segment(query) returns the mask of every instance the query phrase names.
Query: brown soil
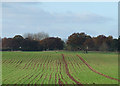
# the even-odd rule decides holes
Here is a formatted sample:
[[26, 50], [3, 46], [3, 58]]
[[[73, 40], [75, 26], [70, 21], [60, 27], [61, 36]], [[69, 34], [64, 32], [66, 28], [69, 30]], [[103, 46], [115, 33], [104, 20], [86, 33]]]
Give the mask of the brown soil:
[[69, 71], [68, 66], [65, 60], [64, 55], [65, 54], [62, 54], [63, 60], [65, 64], [66, 72], [70, 79], [72, 79], [75, 83], [81, 85], [79, 86], [83, 86], [83, 84], [82, 84], [75, 79], [74, 79], [73, 75], [72, 77]]
[[78, 55], [77, 55], [81, 60], [84, 64], [85, 63], [88, 68], [94, 72], [107, 78], [119, 81], [120, 83], [120, 80], [117, 79], [103, 74], [97, 71], [90, 66], [83, 58]]

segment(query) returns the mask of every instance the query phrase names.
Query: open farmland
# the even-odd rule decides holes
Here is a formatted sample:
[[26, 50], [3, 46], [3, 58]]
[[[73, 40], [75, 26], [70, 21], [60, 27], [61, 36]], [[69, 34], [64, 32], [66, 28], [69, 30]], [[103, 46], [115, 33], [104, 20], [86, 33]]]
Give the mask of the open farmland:
[[81, 86], [84, 86], [84, 84], [118, 84], [118, 57], [117, 53], [114, 53], [90, 52], [87, 54], [82, 53], [84, 52], [76, 52], [58, 51], [48, 51], [44, 52], [3, 52], [2, 61], [2, 84], [81, 84]]

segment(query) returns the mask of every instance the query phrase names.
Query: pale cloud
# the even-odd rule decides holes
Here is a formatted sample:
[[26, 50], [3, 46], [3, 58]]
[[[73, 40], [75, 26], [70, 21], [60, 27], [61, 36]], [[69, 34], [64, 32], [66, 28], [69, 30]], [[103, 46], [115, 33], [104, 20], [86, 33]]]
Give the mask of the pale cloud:
[[[111, 21], [113, 19], [105, 17], [97, 14], [91, 13], [84, 14], [82, 13], [72, 13], [72, 11], [70, 15], [70, 13], [63, 13], [65, 14], [59, 13], [50, 13], [43, 10], [43, 9], [36, 6], [34, 6], [38, 3], [26, 5], [24, 2], [23, 4], [17, 3], [11, 3], [9, 4], [3, 4], [3, 23], [7, 24], [6, 23], [6, 22], [9, 23], [15, 23], [19, 25], [21, 24], [19, 23], [23, 24], [27, 24], [25, 25], [29, 24], [38, 25], [42, 25], [59, 24], [87, 24], [85, 23], [89, 24], [104, 23]], [[31, 5], [34, 5], [32, 8]]]
[[[93, 28], [92, 25], [95, 25], [94, 27], [96, 28], [96, 25], [102, 25], [102, 24], [104, 25], [109, 23], [113, 21], [114, 21], [114, 19], [104, 16], [94, 13], [74, 13], [70, 12], [62, 13], [53, 12], [51, 13], [44, 10], [39, 6], [43, 3], [3, 3], [3, 36], [8, 35], [8, 33], [10, 33], [10, 35], [17, 33], [22, 34], [28, 32], [42, 32], [40, 31], [48, 32], [50, 35], [55, 36], [53, 35], [63, 36], [65, 37], [72, 33], [74, 31], [84, 31], [88, 32], [90, 31], [89, 28]], [[62, 32], [64, 32], [65, 30], [66, 34]], [[97, 32], [95, 31], [94, 31], [95, 33]], [[83, 27], [86, 26], [88, 27]], [[8, 32], [6, 32], [7, 30]]]

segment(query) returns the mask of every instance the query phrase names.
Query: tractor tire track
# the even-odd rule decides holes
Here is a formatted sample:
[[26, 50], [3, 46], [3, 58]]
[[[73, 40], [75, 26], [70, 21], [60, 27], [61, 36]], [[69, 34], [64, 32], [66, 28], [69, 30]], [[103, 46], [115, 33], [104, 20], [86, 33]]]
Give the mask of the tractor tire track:
[[68, 66], [65, 60], [64, 55], [65, 54], [62, 54], [63, 60], [65, 64], [66, 72], [70, 79], [72, 79], [75, 83], [81, 85], [79, 86], [83, 86], [83, 84], [82, 84], [75, 79], [74, 79], [73, 75], [72, 77], [69, 71]]
[[119, 81], [120, 83], [120, 80], [109, 76], [101, 73], [92, 68], [83, 58], [78, 55], [75, 55], [80, 58], [83, 63], [86, 64], [87, 67], [94, 72], [105, 77], [110, 79]]
[[60, 72], [60, 73], [61, 79], [65, 81], [65, 84], [67, 84], [67, 82], [63, 77], [62, 73], [61, 72], [62, 72], [61, 69], [61, 61], [60, 63], [60, 70], [59, 68]]

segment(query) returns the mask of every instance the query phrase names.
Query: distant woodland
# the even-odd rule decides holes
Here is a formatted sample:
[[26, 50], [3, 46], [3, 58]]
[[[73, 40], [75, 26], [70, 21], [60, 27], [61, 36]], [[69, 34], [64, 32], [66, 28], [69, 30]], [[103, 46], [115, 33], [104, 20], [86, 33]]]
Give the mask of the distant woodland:
[[2, 38], [1, 37], [0, 42], [2, 45], [2, 49], [0, 50], [5, 51], [40, 51], [57, 50], [61, 50], [78, 51], [86, 50], [91, 51], [118, 51], [120, 46], [117, 44], [120, 44], [120, 37], [117, 39], [115, 39], [111, 36], [106, 37], [105, 35], [99, 35], [96, 37], [91, 37], [91, 36], [84, 33], [74, 33], [71, 35], [67, 37], [69, 38], [65, 41], [64, 42], [61, 38], [55, 37], [48, 37], [50, 36], [46, 33], [42, 32], [38, 33], [31, 34], [33, 33], [27, 33], [22, 36], [20, 35], [16, 35], [12, 38]]

